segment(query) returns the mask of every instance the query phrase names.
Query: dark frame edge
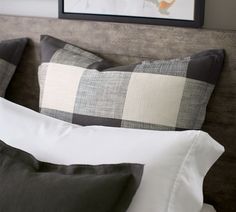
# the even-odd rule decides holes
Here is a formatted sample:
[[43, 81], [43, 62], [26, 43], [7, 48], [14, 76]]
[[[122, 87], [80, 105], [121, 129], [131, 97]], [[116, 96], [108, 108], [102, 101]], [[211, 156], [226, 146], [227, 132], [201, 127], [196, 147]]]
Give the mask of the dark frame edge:
[[70, 13], [64, 13], [64, 0], [58, 0], [59, 4], [58, 7], [58, 17], [61, 19], [68, 19], [92, 21], [108, 22], [127, 23], [139, 24], [156, 25], [171, 26], [195, 28], [200, 28], [202, 27], [204, 23], [205, 1], [206, 0], [195, 0], [195, 10], [194, 21], [183, 20], [171, 19], [151, 18], [141, 17], [126, 16], [108, 15], [92, 14]]

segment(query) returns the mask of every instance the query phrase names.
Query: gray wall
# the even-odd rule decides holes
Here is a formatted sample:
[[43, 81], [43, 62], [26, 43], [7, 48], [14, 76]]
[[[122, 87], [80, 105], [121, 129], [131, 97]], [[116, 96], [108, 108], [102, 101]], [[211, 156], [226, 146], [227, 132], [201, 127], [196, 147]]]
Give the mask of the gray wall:
[[[19, 15], [30, 16], [53, 17], [58, 17], [58, 0], [0, 0], [0, 14], [6, 14]], [[205, 24], [204, 28], [217, 29], [229, 29], [236, 30], [236, 0], [206, 0]]]
[[0, 0], [0, 14], [18, 15], [29, 16], [49, 17], [57, 17], [58, 15], [58, 0]]
[[236, 30], [236, 0], [204, 0], [206, 1], [205, 20], [205, 27], [207, 28], [220, 29], [229, 29]]

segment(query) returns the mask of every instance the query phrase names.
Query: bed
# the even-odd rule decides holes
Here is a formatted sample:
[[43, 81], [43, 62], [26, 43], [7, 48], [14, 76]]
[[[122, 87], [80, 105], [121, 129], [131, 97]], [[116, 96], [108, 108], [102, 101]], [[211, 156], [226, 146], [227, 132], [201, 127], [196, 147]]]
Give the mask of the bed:
[[[25, 52], [22, 62], [9, 87], [6, 94], [6, 98], [16, 103], [37, 111], [38, 111], [39, 89], [37, 74], [37, 70], [40, 56], [38, 52], [39, 40], [40, 34], [48, 34], [70, 42], [90, 51], [98, 54], [116, 63], [123, 64], [128, 64], [147, 59], [168, 59], [182, 56], [186, 56], [205, 49], [222, 48], [226, 50], [226, 58], [223, 71], [221, 75], [209, 104], [203, 130], [207, 132], [225, 147], [226, 152], [214, 166], [208, 174], [204, 184], [204, 194], [205, 202], [214, 206], [218, 212], [232, 212], [236, 210], [235, 200], [236, 192], [235, 184], [236, 182], [236, 144], [234, 144], [236, 132], [236, 31], [223, 31], [199, 29], [190, 29], [170, 27], [128, 24], [62, 20], [42, 18], [19, 17], [7, 16], [0, 16], [0, 40], [22, 37], [27, 37], [31, 39], [30, 43]], [[211, 207], [206, 207], [206, 211], [211, 211]]]

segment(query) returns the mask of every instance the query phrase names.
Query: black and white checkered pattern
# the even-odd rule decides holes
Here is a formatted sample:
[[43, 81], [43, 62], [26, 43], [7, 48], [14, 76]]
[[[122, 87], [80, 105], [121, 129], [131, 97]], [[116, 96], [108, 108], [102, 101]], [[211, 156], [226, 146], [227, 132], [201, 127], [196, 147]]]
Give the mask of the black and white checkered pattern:
[[40, 92], [40, 103], [41, 113], [76, 124], [83, 125], [101, 125], [119, 127], [165, 130], [200, 129], [203, 123], [208, 102], [222, 67], [224, 56], [224, 50], [210, 50], [182, 59], [147, 61], [129, 66], [107, 67], [108, 63], [101, 58], [93, 54], [72, 45], [48, 36], [42, 36], [41, 43], [41, 47], [42, 63], [39, 69]]
[[19, 62], [23, 52], [28, 40], [25, 38], [21, 38], [23, 39], [18, 39], [3, 41], [0, 42], [0, 97], [4, 97], [7, 87], [12, 77]]

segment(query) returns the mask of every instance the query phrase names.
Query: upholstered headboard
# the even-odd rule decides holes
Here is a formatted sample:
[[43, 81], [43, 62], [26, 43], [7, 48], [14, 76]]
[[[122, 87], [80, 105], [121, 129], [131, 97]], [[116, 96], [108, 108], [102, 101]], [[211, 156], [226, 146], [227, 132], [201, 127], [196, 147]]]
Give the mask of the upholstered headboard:
[[[37, 77], [37, 68], [39, 61], [39, 53], [38, 49], [40, 34], [48, 34], [70, 42], [90, 51], [94, 52], [116, 63], [124, 64], [133, 63], [145, 59], [164, 59], [188, 56], [193, 53], [207, 49], [216, 48], [224, 48], [227, 55], [223, 72], [220, 78], [207, 110], [207, 116], [203, 129], [209, 133], [215, 139], [225, 146], [226, 152], [209, 173], [205, 182], [205, 198], [207, 202], [213, 204], [219, 212], [226, 212], [235, 211], [236, 183], [236, 31], [217, 31], [198, 29], [191, 29], [157, 26], [128, 24], [97, 22], [77, 21], [39, 18], [0, 16], [0, 40], [21, 37], [28, 37], [32, 40], [27, 48], [22, 62], [13, 79], [7, 92], [7, 98], [15, 102], [36, 110], [38, 109], [38, 103], [39, 93]], [[221, 179], [225, 179], [223, 184]]]

